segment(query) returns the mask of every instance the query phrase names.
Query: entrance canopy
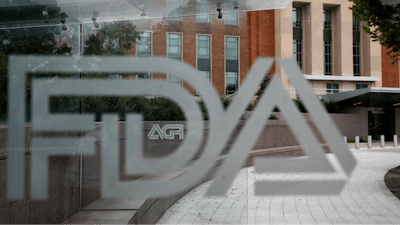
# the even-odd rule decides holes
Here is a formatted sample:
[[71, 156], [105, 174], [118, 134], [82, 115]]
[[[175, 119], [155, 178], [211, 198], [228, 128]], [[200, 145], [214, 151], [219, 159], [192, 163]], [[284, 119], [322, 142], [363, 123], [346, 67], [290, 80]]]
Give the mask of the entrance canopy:
[[44, 26], [60, 24], [61, 17], [65, 15], [65, 25], [78, 24], [93, 23], [93, 17], [98, 22], [106, 22], [136, 20], [189, 16], [205, 14], [218, 14], [217, 8], [221, 8], [221, 13], [226, 13], [250, 11], [274, 9], [287, 8], [294, 0], [0, 0], [0, 29], [36, 26]]
[[342, 105], [351, 106], [351, 105], [355, 106], [372, 107], [389, 107], [400, 106], [400, 88], [384, 88], [370, 87], [372, 88], [361, 89], [333, 94], [329, 94], [322, 97], [324, 101], [333, 101], [338, 103]]

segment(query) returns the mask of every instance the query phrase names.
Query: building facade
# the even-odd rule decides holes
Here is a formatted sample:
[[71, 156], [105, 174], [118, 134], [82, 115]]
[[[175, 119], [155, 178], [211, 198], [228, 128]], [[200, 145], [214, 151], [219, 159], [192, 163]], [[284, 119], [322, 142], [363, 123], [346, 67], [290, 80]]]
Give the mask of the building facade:
[[[382, 57], [383, 51], [380, 44], [371, 40], [366, 32], [362, 31], [362, 24], [349, 8], [353, 4], [346, 0], [306, 0], [301, 2], [295, 1], [288, 8], [273, 10], [248, 12], [248, 43], [249, 49], [248, 62], [249, 68], [256, 58], [261, 56], [274, 57], [293, 57], [317, 95], [322, 95], [371, 87], [382, 87], [382, 66], [386, 64]], [[274, 69], [281, 79], [293, 98], [298, 98], [295, 89], [277, 63]]]
[[[179, 0], [164, 0], [157, 3], [156, 7], [149, 3], [143, 11], [145, 16], [151, 14], [153, 10], [166, 10], [166, 15], [175, 17], [148, 20], [144, 19], [134, 21], [135, 25], [144, 32], [141, 38], [127, 54], [141, 56], [166, 56], [173, 59], [180, 60], [198, 69], [212, 84], [220, 95], [227, 95], [237, 92], [242, 82], [255, 60], [259, 57], [291, 57], [295, 60], [317, 95], [321, 95], [342, 92], [371, 87], [399, 87], [399, 64], [391, 65], [392, 60], [386, 55], [387, 49], [376, 42], [373, 42], [362, 28], [363, 24], [349, 8], [353, 4], [346, 0], [315, 0], [295, 1], [285, 9], [268, 10], [223, 14], [223, 18], [219, 19], [216, 14], [206, 15], [210, 8], [209, 1], [191, 1], [192, 5], [182, 8], [183, 2]], [[172, 74], [144, 74], [140, 78], [165, 79], [178, 84], [194, 93], [197, 91]], [[290, 83], [279, 65], [275, 64], [269, 73], [277, 73], [293, 98], [299, 98], [294, 87]], [[197, 10], [198, 16], [180, 16], [184, 10], [193, 10]], [[225, 4], [220, 8], [225, 9], [234, 5]]]
[[[184, 62], [198, 69], [204, 76], [216, 89], [220, 95], [225, 95], [235, 93], [239, 88], [247, 73], [247, 41], [246, 28], [247, 24], [246, 13], [233, 13], [223, 14], [221, 20], [216, 14], [208, 15], [210, 6], [208, 1], [192, 1], [193, 5], [186, 7], [180, 7], [183, 3], [179, 0], [164, 0], [162, 1], [157, 1], [157, 9], [148, 4], [148, 9], [145, 13], [149, 14], [154, 10], [167, 10], [166, 15], [175, 17], [168, 17], [160, 19], [142, 20], [133, 21], [136, 27], [140, 30], [144, 32], [141, 39], [135, 44], [133, 49], [128, 52], [128, 55], [135, 55], [144, 57], [159, 56], [163, 56]], [[187, 89], [195, 95], [196, 90], [180, 79], [172, 74], [141, 74], [140, 78], [164, 79], [177, 84]], [[199, 15], [195, 16], [180, 16], [184, 10], [192, 10], [194, 7]], [[234, 5], [224, 4], [221, 8], [233, 8]]]

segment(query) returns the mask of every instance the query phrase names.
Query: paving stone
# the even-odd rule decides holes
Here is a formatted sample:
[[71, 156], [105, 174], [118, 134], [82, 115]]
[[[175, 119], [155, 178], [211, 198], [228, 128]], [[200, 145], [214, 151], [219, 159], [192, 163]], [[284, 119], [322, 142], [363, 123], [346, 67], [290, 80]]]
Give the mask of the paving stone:
[[[357, 160], [357, 165], [349, 178], [340, 195], [320, 196], [310, 195], [260, 196], [254, 195], [254, 184], [256, 180], [327, 180], [345, 178], [346, 176], [340, 168], [338, 174], [318, 174], [300, 173], [293, 177], [291, 173], [273, 174], [254, 173], [254, 167], [243, 169], [243, 173], [239, 174], [231, 187], [232, 193], [216, 202], [217, 198], [207, 198], [200, 194], [196, 195], [191, 193], [186, 197], [179, 200], [181, 206], [172, 205], [158, 223], [169, 224], [173, 223], [182, 224], [262, 224], [364, 224], [400, 224], [400, 202], [386, 187], [383, 179], [388, 170], [399, 165], [400, 159], [400, 150], [388, 152], [366, 151], [352, 151]], [[335, 168], [340, 167], [332, 154], [327, 154], [328, 161], [333, 163]], [[210, 181], [194, 190], [205, 190], [209, 187]], [[178, 222], [175, 218], [181, 218]]]

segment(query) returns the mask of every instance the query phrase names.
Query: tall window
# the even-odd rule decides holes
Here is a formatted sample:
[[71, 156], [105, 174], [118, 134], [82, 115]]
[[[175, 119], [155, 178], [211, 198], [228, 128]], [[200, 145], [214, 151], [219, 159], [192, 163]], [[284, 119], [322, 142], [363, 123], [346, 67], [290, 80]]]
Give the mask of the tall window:
[[206, 79], [210, 81], [210, 75], [211, 67], [210, 69], [211, 63], [210, 58], [210, 36], [206, 35], [198, 35], [197, 38], [197, 67], [200, 72], [206, 77]]
[[[223, 15], [225, 19], [225, 23], [228, 24], [238, 24], [238, 14], [236, 13], [228, 13]], [[225, 2], [225, 9], [230, 10], [228, 11], [233, 11], [235, 6], [235, 2], [231, 1], [227, 1], [229, 2]]]
[[302, 68], [302, 8], [300, 7], [294, 7], [293, 10], [293, 57], [296, 61], [299, 67]]
[[327, 84], [327, 94], [331, 94], [338, 93], [339, 91], [339, 85], [337, 84]]
[[360, 23], [357, 14], [353, 13], [353, 70], [354, 76], [360, 76]]
[[[151, 32], [145, 32], [139, 36], [142, 38], [139, 40], [137, 40], [136, 51], [136, 55], [139, 57], [151, 57]], [[151, 73], [141, 73], [137, 75], [137, 77], [143, 79], [150, 79], [151, 77]]]
[[[182, 35], [180, 34], [168, 33], [167, 36], [167, 52], [168, 58], [176, 59], [177, 60], [181, 61], [182, 59], [181, 48], [182, 50]], [[179, 77], [172, 75], [168, 75], [168, 80], [171, 82], [181, 85], [181, 80]]]
[[327, 75], [332, 75], [332, 37], [331, 14], [331, 10], [325, 9], [323, 13], [324, 17], [323, 19], [324, 25], [324, 74]]
[[[197, 18], [197, 22], [210, 22], [211, 20], [211, 18], [209, 14], [208, 14], [210, 11], [210, 6], [209, 1], [205, 0], [199, 0], [201, 1], [197, 1], [197, 14], [198, 14]], [[204, 15], [205, 14], [207, 15]]]
[[181, 0], [167, 0], [167, 4], [168, 16], [167, 20], [176, 21], [180, 21], [181, 19]]
[[238, 57], [238, 37], [226, 37], [225, 41], [226, 47], [226, 78], [226, 94], [231, 94], [237, 92], [238, 88]]

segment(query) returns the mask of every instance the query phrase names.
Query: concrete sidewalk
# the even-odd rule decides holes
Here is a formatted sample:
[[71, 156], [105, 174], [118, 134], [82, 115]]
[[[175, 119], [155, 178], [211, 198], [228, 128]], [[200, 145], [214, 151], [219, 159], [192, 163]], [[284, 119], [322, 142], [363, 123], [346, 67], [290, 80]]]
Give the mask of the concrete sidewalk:
[[226, 196], [222, 197], [204, 197], [205, 191], [210, 187], [210, 182], [204, 183], [187, 194], [167, 210], [157, 224], [220, 224], [224, 223], [233, 224], [361, 224], [400, 224], [400, 201], [387, 188], [384, 182], [384, 177], [388, 170], [400, 165], [400, 151], [386, 149], [381, 151], [364, 151], [352, 150], [358, 164], [348, 180], [340, 195], [316, 195], [296, 196], [292, 195], [268, 196], [254, 196], [254, 182], [261, 179], [276, 180], [290, 180], [294, 179], [307, 180], [333, 179], [344, 178], [345, 174], [341, 170], [333, 154], [326, 154], [329, 160], [338, 172], [334, 174], [309, 174], [305, 173], [299, 174], [260, 174], [254, 173], [254, 167], [246, 168], [241, 170]]

